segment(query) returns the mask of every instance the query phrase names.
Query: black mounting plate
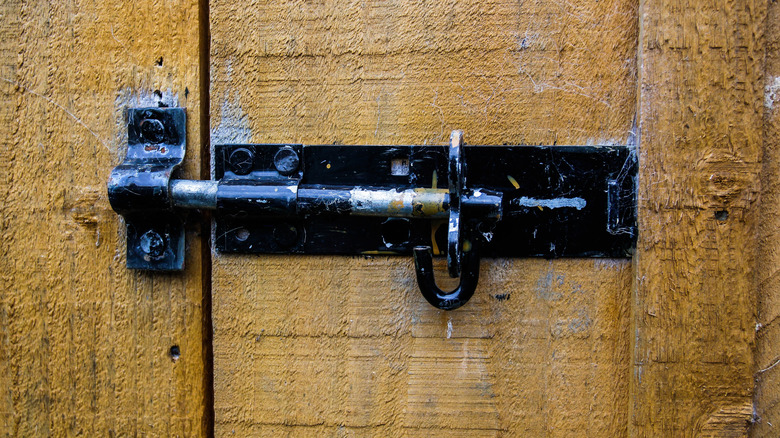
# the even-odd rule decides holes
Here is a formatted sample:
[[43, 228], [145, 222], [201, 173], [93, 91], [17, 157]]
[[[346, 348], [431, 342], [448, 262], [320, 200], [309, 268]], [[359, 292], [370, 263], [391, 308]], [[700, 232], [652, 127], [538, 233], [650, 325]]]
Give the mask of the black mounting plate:
[[169, 182], [173, 173], [183, 161], [186, 151], [186, 119], [184, 108], [152, 108], [132, 108], [127, 110], [128, 146], [124, 161], [112, 171], [108, 184], [108, 195], [111, 206], [125, 218], [127, 232], [127, 267], [133, 269], [163, 271], [183, 270], [185, 242], [183, 221], [172, 209], [168, 192]]
[[[487, 189], [503, 193], [503, 219], [496, 224], [463, 218], [479, 242], [480, 257], [631, 257], [636, 242], [636, 184], [637, 160], [634, 148], [627, 146], [465, 146], [466, 189]], [[262, 179], [268, 181], [297, 183], [301, 187], [355, 187], [385, 189], [446, 188], [448, 147], [444, 146], [371, 146], [243, 144], [215, 146], [215, 178], [226, 184]], [[259, 218], [240, 211], [216, 214], [215, 246], [219, 251], [227, 253], [372, 254], [410, 255], [415, 246], [433, 244], [434, 250], [446, 248], [447, 219], [421, 219], [320, 215], [283, 219]], [[293, 148], [300, 157], [300, 170], [289, 176], [279, 174], [274, 168], [273, 157], [283, 147]], [[253, 159], [249, 173], [244, 167], [239, 175], [231, 171], [229, 157], [238, 147], [252, 151]]]

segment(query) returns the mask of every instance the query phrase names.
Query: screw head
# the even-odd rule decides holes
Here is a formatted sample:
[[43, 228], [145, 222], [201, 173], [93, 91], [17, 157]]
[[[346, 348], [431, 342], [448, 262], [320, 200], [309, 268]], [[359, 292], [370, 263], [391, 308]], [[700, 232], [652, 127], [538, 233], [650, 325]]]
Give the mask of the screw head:
[[149, 230], [140, 237], [139, 242], [139, 246], [142, 252], [151, 259], [156, 259], [162, 257], [164, 254], [166, 247], [165, 238], [153, 230]]
[[279, 173], [286, 176], [292, 175], [298, 169], [300, 162], [298, 155], [293, 148], [286, 146], [278, 150], [274, 157], [274, 166]]
[[243, 227], [235, 231], [235, 239], [241, 242], [242, 242], [246, 241], [250, 236], [250, 231]]
[[163, 123], [159, 120], [150, 118], [148, 119], [143, 119], [140, 123], [140, 128], [143, 138], [152, 143], [162, 143], [165, 139], [165, 132]]
[[229, 163], [233, 172], [238, 175], [246, 175], [252, 170], [254, 159], [254, 154], [249, 149], [243, 148], [238, 148], [232, 152], [229, 159]]

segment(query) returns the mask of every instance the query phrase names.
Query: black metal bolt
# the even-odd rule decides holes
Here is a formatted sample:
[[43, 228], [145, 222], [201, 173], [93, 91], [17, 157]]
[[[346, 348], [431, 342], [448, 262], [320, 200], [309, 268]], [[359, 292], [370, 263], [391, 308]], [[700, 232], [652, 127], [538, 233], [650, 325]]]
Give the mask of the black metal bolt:
[[300, 162], [298, 155], [291, 147], [285, 146], [278, 150], [274, 157], [274, 166], [279, 173], [286, 176], [292, 175], [298, 169]]
[[164, 238], [160, 234], [153, 230], [149, 230], [140, 237], [139, 241], [139, 245], [142, 252], [152, 258], [159, 258], [164, 254], [166, 246]]
[[238, 175], [246, 175], [251, 171], [254, 163], [254, 154], [249, 149], [243, 148], [238, 148], [231, 153], [229, 160], [230, 165], [233, 172]]
[[165, 140], [165, 136], [164, 125], [160, 120], [156, 119], [145, 119], [140, 122], [140, 126], [142, 137], [152, 143], [160, 143]]

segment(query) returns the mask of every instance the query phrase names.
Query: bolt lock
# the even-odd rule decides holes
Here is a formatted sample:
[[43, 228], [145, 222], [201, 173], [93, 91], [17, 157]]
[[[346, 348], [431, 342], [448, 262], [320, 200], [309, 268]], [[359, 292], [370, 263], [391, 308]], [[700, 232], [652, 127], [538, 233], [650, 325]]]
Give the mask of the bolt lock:
[[[186, 209], [215, 210], [215, 247], [219, 252], [268, 254], [413, 255], [418, 285], [425, 299], [437, 308], [449, 310], [462, 306], [473, 294], [478, 284], [480, 257], [631, 257], [636, 241], [636, 154], [630, 146], [464, 146], [462, 131], [453, 131], [448, 146], [365, 146], [273, 144], [223, 144], [214, 146], [215, 181], [180, 180], [172, 177], [185, 155], [185, 114], [183, 108], [140, 108], [128, 110], [128, 151], [124, 162], [113, 170], [107, 188], [112, 207], [125, 218], [127, 226], [127, 268], [167, 271], [183, 269], [184, 241], [182, 211]], [[432, 256], [446, 254], [448, 275], [461, 278], [454, 291], [442, 291], [435, 283]]]

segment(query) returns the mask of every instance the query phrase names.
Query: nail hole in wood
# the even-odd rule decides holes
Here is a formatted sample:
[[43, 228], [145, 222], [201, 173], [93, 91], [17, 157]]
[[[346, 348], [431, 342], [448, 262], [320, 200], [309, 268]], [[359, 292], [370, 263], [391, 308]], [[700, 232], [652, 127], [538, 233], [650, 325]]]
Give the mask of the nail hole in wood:
[[178, 360], [180, 357], [180, 349], [178, 345], [174, 345], [170, 347], [170, 349], [169, 354], [174, 362]]

